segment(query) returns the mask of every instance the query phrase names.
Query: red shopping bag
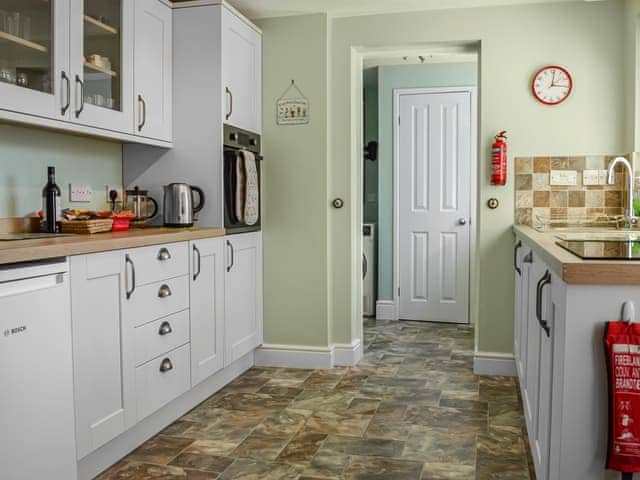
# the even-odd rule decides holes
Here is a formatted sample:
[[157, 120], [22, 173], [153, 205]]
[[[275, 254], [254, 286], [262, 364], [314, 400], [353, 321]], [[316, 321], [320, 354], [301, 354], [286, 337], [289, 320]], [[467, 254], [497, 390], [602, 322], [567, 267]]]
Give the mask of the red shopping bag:
[[609, 427], [607, 461], [606, 468], [626, 473], [640, 472], [640, 323], [634, 323], [617, 321], [606, 323], [604, 339], [607, 365], [609, 392]]

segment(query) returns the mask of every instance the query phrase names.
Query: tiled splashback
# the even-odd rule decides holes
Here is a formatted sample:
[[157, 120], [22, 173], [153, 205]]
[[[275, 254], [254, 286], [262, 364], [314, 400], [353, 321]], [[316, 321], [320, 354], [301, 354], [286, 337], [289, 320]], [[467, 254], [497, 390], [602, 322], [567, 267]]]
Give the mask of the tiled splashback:
[[[585, 170], [605, 170], [614, 156], [582, 156], [578, 157], [524, 157], [515, 159], [516, 210], [515, 217], [515, 224], [534, 226], [541, 219], [552, 219], [557, 222], [565, 219], [569, 222], [594, 218], [603, 214], [613, 216], [623, 214], [626, 196], [626, 175], [622, 166], [617, 168], [615, 185], [583, 185], [583, 174]], [[565, 186], [551, 185], [550, 174], [551, 170], [556, 171], [577, 171], [577, 185]], [[632, 154], [625, 157], [631, 160]]]

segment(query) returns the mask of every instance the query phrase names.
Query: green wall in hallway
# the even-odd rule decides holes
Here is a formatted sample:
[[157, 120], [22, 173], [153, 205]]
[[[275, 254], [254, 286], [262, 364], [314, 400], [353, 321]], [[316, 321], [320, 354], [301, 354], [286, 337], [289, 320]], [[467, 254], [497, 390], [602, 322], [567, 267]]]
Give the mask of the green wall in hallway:
[[[364, 143], [365, 145], [372, 141], [378, 141], [378, 136], [379, 92], [378, 85], [379, 71], [378, 67], [373, 67], [364, 70], [363, 74], [364, 112]], [[378, 219], [378, 174], [379, 160], [376, 161], [364, 160], [364, 211], [363, 215], [364, 223], [377, 223]]]
[[380, 67], [379, 106], [380, 153], [379, 166], [378, 205], [378, 300], [393, 300], [393, 247], [394, 179], [393, 155], [394, 147], [393, 95], [395, 89], [471, 86], [477, 86], [477, 63], [443, 63], [441, 64], [388, 66]]

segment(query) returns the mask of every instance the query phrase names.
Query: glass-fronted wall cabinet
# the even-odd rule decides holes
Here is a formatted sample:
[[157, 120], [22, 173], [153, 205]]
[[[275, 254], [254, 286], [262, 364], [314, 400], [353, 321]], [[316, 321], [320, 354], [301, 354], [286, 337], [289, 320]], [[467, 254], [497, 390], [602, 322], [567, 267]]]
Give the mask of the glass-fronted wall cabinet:
[[71, 82], [69, 68], [69, 0], [0, 0], [0, 93], [3, 108], [29, 114], [61, 119], [65, 119], [69, 116], [71, 89]]
[[120, 131], [133, 131], [133, 44], [134, 0], [71, 0], [71, 40], [70, 57], [73, 74], [73, 107], [72, 120], [82, 124]]

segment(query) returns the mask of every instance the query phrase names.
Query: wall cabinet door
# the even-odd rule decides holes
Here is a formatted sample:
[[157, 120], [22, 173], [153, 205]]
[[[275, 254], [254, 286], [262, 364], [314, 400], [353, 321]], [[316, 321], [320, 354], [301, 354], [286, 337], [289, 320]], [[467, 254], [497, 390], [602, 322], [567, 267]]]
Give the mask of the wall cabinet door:
[[2, 3], [2, 8], [5, 12], [4, 28], [0, 28], [0, 108], [6, 110], [59, 120], [69, 119], [71, 88], [71, 73], [69, 69], [69, 0], [11, 0]]
[[82, 458], [122, 433], [135, 423], [135, 403], [133, 381], [127, 366], [133, 363], [127, 341], [121, 306], [121, 297], [124, 287], [124, 262], [121, 252], [110, 252], [89, 255], [70, 257], [70, 271], [72, 298], [72, 312], [77, 449], [78, 459]]
[[261, 88], [262, 76], [261, 72], [262, 42], [260, 34], [248, 25], [241, 19], [228, 9], [222, 8], [222, 47], [223, 103], [226, 107], [223, 120], [224, 122], [248, 131], [261, 133]]
[[262, 242], [260, 233], [249, 233], [226, 237], [227, 257], [225, 291], [225, 343], [226, 347], [225, 360], [225, 365], [229, 364], [255, 349], [262, 344]]
[[189, 242], [192, 256], [190, 298], [191, 340], [191, 385], [195, 386], [224, 367], [224, 329], [225, 301], [224, 291], [225, 273], [225, 240], [221, 238], [215, 238]]
[[172, 141], [172, 133], [172, 13], [171, 8], [156, 0], [135, 0], [135, 44], [134, 48], [135, 66], [135, 129], [134, 133], [140, 136], [162, 140]]
[[71, 120], [79, 124], [127, 133], [133, 133], [133, 52], [134, 0], [115, 0], [107, 2], [100, 0], [71, 0], [70, 45], [70, 59], [72, 74], [72, 105]]

